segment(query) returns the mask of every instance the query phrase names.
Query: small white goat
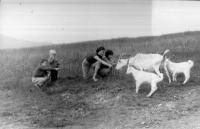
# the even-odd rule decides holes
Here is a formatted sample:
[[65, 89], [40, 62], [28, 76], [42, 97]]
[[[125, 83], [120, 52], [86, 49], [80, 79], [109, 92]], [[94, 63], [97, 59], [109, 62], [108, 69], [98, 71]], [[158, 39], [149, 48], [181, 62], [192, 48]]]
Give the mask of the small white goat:
[[190, 69], [193, 67], [194, 63], [193, 61], [189, 60], [186, 62], [175, 63], [169, 60], [170, 59], [165, 59], [167, 60], [164, 62], [164, 68], [166, 73], [168, 77], [169, 83], [171, 83], [171, 81], [169, 73], [173, 74], [172, 75], [172, 77], [173, 81], [177, 81], [177, 79], [176, 78], [178, 73], [183, 73], [185, 77], [185, 79], [183, 83], [184, 84], [189, 80], [190, 76]]
[[160, 77], [157, 75], [153, 73], [142, 71], [137, 70], [132, 66], [128, 65], [127, 72], [125, 73], [130, 74], [131, 72], [136, 82], [136, 93], [138, 93], [139, 89], [141, 84], [146, 83], [151, 84], [151, 90], [149, 94], [146, 96], [149, 97], [157, 90], [157, 83], [161, 82], [163, 79], [163, 75], [161, 72], [161, 77]]
[[169, 51], [170, 50], [166, 50], [163, 55], [157, 54], [138, 54], [133, 57], [132, 57], [129, 59], [119, 59], [122, 57], [120, 56], [116, 66], [117, 71], [118, 70], [127, 65], [131, 65], [135, 67], [137, 69], [141, 71], [145, 71], [154, 72], [159, 76], [161, 76], [161, 74], [159, 70], [159, 68], [162, 62], [163, 61], [165, 60], [165, 56]]

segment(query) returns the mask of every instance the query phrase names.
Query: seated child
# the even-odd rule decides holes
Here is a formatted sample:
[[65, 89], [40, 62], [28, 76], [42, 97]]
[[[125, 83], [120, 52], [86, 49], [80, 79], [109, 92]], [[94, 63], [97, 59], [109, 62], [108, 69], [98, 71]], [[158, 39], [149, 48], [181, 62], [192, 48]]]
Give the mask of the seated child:
[[58, 71], [60, 69], [58, 68], [48, 68], [47, 65], [47, 61], [46, 59], [42, 59], [42, 60], [34, 73], [33, 78], [32, 76], [32, 81], [38, 89], [40, 85], [41, 87], [48, 79], [49, 78], [48, 71], [54, 70]]

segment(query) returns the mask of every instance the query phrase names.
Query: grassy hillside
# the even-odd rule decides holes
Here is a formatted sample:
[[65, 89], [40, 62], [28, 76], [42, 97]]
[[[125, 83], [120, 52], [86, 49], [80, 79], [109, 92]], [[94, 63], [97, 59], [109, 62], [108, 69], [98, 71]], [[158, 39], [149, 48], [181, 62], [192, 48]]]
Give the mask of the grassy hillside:
[[[84, 84], [82, 79], [81, 64], [83, 59], [88, 55], [95, 52], [96, 48], [102, 45], [106, 48], [114, 50], [115, 57], [117, 60], [118, 55], [124, 52], [128, 54], [134, 55], [137, 53], [155, 53], [163, 52], [168, 48], [170, 51], [169, 56], [172, 61], [177, 62], [190, 60], [194, 60], [194, 66], [191, 73], [191, 78], [187, 86], [191, 86], [183, 90], [194, 89], [199, 84], [200, 76], [200, 69], [199, 65], [200, 61], [200, 32], [188, 32], [152, 37], [124, 38], [116, 39], [92, 41], [69, 44], [55, 45], [31, 48], [16, 49], [10, 50], [0, 50], [0, 65], [1, 63], [0, 72], [1, 73], [0, 80], [0, 91], [7, 93], [12, 93], [11, 98], [18, 102], [19, 107], [21, 103], [21, 110], [15, 112], [19, 112], [25, 108], [29, 107], [31, 109], [36, 105], [34, 101], [39, 102], [42, 106], [52, 104], [54, 106], [50, 109], [52, 113], [49, 117], [49, 114], [44, 115], [40, 114], [42, 111], [38, 109], [36, 116], [32, 110], [24, 111], [22, 112], [31, 118], [25, 120], [27, 121], [31, 121], [39, 127], [49, 127], [66, 126], [70, 124], [78, 123], [86, 117], [88, 112], [93, 117], [98, 115], [94, 107], [94, 112], [91, 109], [79, 118], [74, 116], [73, 111], [80, 106], [85, 110], [88, 108], [85, 104], [87, 99], [91, 99], [89, 95], [105, 91], [109, 98], [116, 97], [118, 92], [123, 93], [132, 94], [128, 91], [134, 92], [133, 82], [130, 76], [126, 76], [122, 73], [116, 72], [114, 70], [112, 77], [107, 80], [89, 84]], [[61, 80], [53, 88], [49, 88], [49, 92], [51, 92], [53, 97], [49, 97], [45, 94], [41, 94], [40, 91], [35, 90], [31, 81], [31, 77], [33, 72], [42, 58], [48, 58], [48, 53], [50, 49], [55, 49], [57, 52], [58, 60], [63, 60], [62, 70], [60, 72]], [[161, 98], [161, 101], [156, 98], [151, 100], [141, 99], [145, 102], [150, 101], [151, 103], [159, 103], [163, 101], [169, 100], [172, 98], [165, 98], [162, 94], [170, 95], [170, 92], [158, 91], [159, 95], [157, 97]], [[58, 97], [59, 93], [63, 93], [67, 90], [73, 99], [74, 96], [74, 101], [68, 101], [67, 105], [62, 105], [63, 101]], [[54, 110], [64, 110], [69, 113], [63, 116]], [[162, 87], [168, 85], [166, 77], [164, 81], [160, 86]], [[172, 90], [172, 94], [181, 91], [176, 88]], [[138, 105], [131, 105], [127, 103], [129, 107], [133, 106], [140, 108], [144, 106]], [[135, 102], [132, 97], [126, 100], [132, 100], [128, 103], [133, 103]], [[143, 91], [143, 98], [148, 91]], [[46, 123], [39, 122], [39, 120], [46, 120]], [[55, 123], [59, 118], [63, 120], [58, 120], [63, 122]], [[8, 94], [3, 94], [2, 97], [9, 96]], [[10, 108], [9, 112], [13, 112]], [[69, 118], [64, 120], [64, 117]], [[62, 95], [66, 97], [66, 94]], [[101, 108], [97, 109], [101, 111]], [[81, 114], [75, 114], [79, 116]], [[91, 114], [95, 112], [96, 114]], [[97, 117], [100, 118], [104, 117]]]
[[[0, 77], [5, 81], [4, 79], [11, 76], [11, 78], [19, 78], [23, 79], [31, 76], [32, 71], [36, 68], [40, 59], [44, 58], [48, 58], [48, 53], [50, 49], [54, 49], [57, 51], [57, 55], [59, 60], [64, 60], [63, 65], [63, 69], [59, 74], [64, 78], [68, 76], [75, 76], [82, 77], [81, 68], [81, 63], [84, 58], [89, 54], [94, 53], [96, 48], [102, 45], [106, 47], [104, 48], [111, 49], [114, 51], [115, 56], [125, 52], [125, 53], [134, 55], [137, 53], [153, 53], [162, 52], [169, 48], [170, 52], [170, 56], [171, 60], [176, 62], [188, 60], [189, 59], [194, 60], [195, 64], [198, 64], [199, 60], [197, 57], [199, 56], [200, 40], [200, 32], [186, 32], [184, 33], [173, 34], [155, 37], [128, 38], [114, 39], [108, 40], [92, 41], [73, 44], [54, 45], [50, 46], [32, 48], [11, 50], [1, 50], [0, 53], [1, 57], [0, 61], [1, 65], [2, 63], [1, 72], [4, 76]], [[196, 69], [195, 72], [199, 72]], [[19, 79], [16, 80], [20, 81]]]

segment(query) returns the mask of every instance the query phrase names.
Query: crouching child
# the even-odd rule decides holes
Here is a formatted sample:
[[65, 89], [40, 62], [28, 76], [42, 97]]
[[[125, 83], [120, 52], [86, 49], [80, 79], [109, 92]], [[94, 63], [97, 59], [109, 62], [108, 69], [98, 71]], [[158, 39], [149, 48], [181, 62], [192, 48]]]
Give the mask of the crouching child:
[[102, 58], [104, 54], [105, 48], [101, 46], [102, 47], [97, 48], [96, 50], [96, 54], [92, 55], [87, 57], [83, 60], [82, 65], [83, 78], [86, 80], [88, 79], [89, 75], [89, 73], [90, 69], [94, 68], [93, 80], [96, 81], [97, 81], [97, 80], [96, 76], [101, 64], [101, 63], [109, 67], [109, 68], [113, 66], [112, 65], [102, 60]]
[[46, 59], [42, 59], [42, 60], [39, 65], [36, 69], [32, 78], [32, 81], [37, 88], [42, 87], [40, 86], [44, 85], [45, 81], [46, 83], [49, 78], [49, 76], [48, 71], [55, 70], [57, 71], [61, 68], [49, 68], [47, 67], [48, 61]]
[[[107, 77], [111, 72], [112, 71], [112, 67], [108, 67], [107, 65], [102, 64], [101, 63], [100, 68], [98, 72], [98, 76], [99, 75], [103, 78]], [[108, 50], [105, 51], [105, 55], [102, 59], [109, 64], [113, 65], [111, 66], [115, 65], [116, 65], [116, 64], [112, 62], [113, 52], [113, 51], [108, 49]]]

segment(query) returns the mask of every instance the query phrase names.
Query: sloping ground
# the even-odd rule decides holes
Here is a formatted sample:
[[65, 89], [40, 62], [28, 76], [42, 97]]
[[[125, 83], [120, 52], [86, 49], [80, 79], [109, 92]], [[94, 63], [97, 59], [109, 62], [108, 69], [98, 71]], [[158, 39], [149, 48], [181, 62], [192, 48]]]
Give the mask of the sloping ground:
[[[198, 128], [199, 112], [199, 79], [200, 75], [199, 68], [200, 32], [188, 32], [176, 34], [166, 35], [155, 37], [127, 38], [115, 39], [98, 41], [94, 41], [77, 44], [50, 46], [26, 49], [12, 50], [0, 50], [0, 75], [0, 128], [11, 129], [39, 129], [48, 128], [81, 129], [121, 129], [138, 128], [167, 129]], [[137, 53], [155, 53], [164, 51], [170, 48], [169, 58], [175, 62], [186, 61], [189, 59], [196, 63], [192, 69], [190, 81], [185, 85], [181, 84], [184, 78], [179, 76], [179, 82], [173, 83], [169, 85], [166, 78], [158, 85], [158, 89], [152, 98], [145, 98], [150, 91], [150, 87], [146, 85], [142, 86], [138, 94], [135, 94], [135, 86], [133, 82], [132, 77], [115, 71], [113, 75], [106, 80], [100, 80], [97, 82], [92, 82], [87, 83], [83, 82], [81, 72], [81, 61], [94, 50], [101, 45], [113, 50], [116, 56], [115, 58], [118, 59], [118, 55], [124, 52], [134, 55]], [[36, 89], [31, 82], [32, 73], [35, 69], [42, 58], [47, 58], [50, 49], [54, 49], [57, 51], [58, 59], [63, 59], [63, 66], [59, 74], [62, 78], [55, 84], [43, 89]]]
[[[199, 113], [200, 101], [200, 89], [193, 77], [186, 85], [182, 85], [178, 82], [169, 85], [166, 80], [158, 85], [159, 89], [155, 93], [152, 98], [145, 98], [151, 88], [146, 85], [142, 86], [138, 94], [135, 94], [135, 87], [131, 77], [127, 75], [127, 78], [119, 78], [111, 77], [106, 80], [100, 80], [97, 82], [92, 82], [86, 83], [78, 79], [72, 78], [67, 78], [59, 80], [57, 83], [46, 89], [42, 93], [41, 89], [36, 89], [32, 84], [17, 91], [10, 91], [6, 90], [1, 92], [0, 97], [1, 102], [0, 105], [0, 119], [2, 127], [6, 129], [12, 128], [19, 129], [29, 129], [36, 128], [40, 129], [45, 128], [56, 128], [61, 127], [65, 129], [71, 128], [78, 129], [113, 129], [117, 128], [121, 129], [138, 128], [167, 129], [184, 128], [193, 127], [192, 123], [196, 123], [195, 128], [199, 126], [197, 123], [200, 118]], [[179, 77], [179, 81], [183, 81], [183, 77]]]

